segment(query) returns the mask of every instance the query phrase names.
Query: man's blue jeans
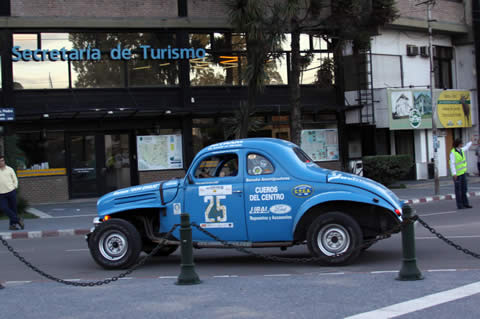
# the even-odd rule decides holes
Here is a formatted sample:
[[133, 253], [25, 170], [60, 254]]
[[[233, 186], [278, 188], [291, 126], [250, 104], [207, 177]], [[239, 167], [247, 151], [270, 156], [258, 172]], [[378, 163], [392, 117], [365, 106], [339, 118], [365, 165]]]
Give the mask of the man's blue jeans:
[[4, 194], [0, 194], [0, 211], [1, 211], [9, 217], [10, 221], [10, 225], [14, 225], [19, 223], [17, 212], [16, 190], [12, 191]]
[[460, 209], [465, 208], [465, 206], [469, 206], [469, 204], [467, 196], [467, 181], [466, 174], [458, 175], [454, 183], [455, 185], [455, 192], [457, 208]]

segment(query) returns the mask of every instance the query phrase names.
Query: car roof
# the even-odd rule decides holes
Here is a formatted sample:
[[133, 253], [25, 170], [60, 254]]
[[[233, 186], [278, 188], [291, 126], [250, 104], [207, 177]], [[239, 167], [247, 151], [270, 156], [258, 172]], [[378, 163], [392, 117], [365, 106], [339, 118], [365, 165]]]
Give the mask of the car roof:
[[207, 152], [225, 150], [232, 149], [247, 148], [269, 150], [274, 151], [279, 151], [286, 148], [290, 149], [298, 146], [293, 143], [281, 139], [271, 138], [246, 138], [244, 139], [232, 140], [218, 143], [208, 146], [201, 150], [197, 155], [201, 155]]

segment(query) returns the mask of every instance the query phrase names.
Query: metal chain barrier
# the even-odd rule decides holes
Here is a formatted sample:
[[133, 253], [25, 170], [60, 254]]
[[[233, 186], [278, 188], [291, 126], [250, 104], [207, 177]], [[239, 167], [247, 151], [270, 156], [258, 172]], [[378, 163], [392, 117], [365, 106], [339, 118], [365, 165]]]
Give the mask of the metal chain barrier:
[[[145, 263], [149, 259], [159, 251], [164, 245], [163, 243], [159, 243], [148, 255], [140, 259], [136, 264], [131, 267], [126, 271], [116, 276], [104, 280], [87, 282], [75, 282], [63, 280], [53, 276], [41, 270], [29, 262], [17, 252], [15, 251], [13, 247], [9, 245], [7, 241], [0, 235], [0, 240], [4, 246], [6, 246], [9, 251], [23, 263], [28, 267], [42, 276], [53, 281], [63, 284], [72, 286], [83, 287], [90, 287], [99, 286], [111, 283], [125, 277], [130, 274]], [[168, 239], [171, 234], [180, 224], [175, 224], [161, 239]]]
[[480, 254], [473, 252], [468, 249], [464, 248], [457, 244], [452, 241], [436, 231], [433, 227], [429, 226], [426, 222], [419, 217], [418, 218], [418, 222], [433, 234], [441, 240], [460, 251], [464, 252], [464, 253], [474, 257], [480, 259]]
[[[201, 232], [218, 242], [224, 245], [225, 247], [232, 248], [238, 251], [254, 257], [270, 261], [283, 262], [298, 262], [302, 263], [315, 262], [319, 262], [324, 261], [319, 257], [302, 258], [286, 257], [281, 257], [265, 255], [260, 254], [249, 250], [244, 247], [233, 244], [221, 239], [215, 235], [206, 230], [199, 225], [194, 222], [190, 223]], [[383, 239], [389, 238], [392, 234], [400, 232], [405, 226], [416, 221], [418, 216], [413, 216], [413, 217], [406, 219], [401, 223], [395, 226], [390, 230], [383, 233], [377, 236], [373, 239], [365, 242], [361, 245], [355, 248], [355, 250], [360, 249], [367, 248], [377, 242]], [[332, 257], [338, 257], [344, 255], [345, 253], [336, 254]]]

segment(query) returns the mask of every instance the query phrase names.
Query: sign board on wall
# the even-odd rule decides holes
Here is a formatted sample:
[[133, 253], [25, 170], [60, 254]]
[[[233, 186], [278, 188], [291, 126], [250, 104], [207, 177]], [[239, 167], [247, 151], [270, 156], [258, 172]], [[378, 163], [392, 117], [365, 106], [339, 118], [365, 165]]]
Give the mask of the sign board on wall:
[[469, 91], [444, 90], [439, 94], [437, 105], [437, 111], [439, 123], [438, 127], [448, 128], [471, 127], [472, 125], [471, 99]]
[[339, 159], [338, 140], [338, 134], [337, 129], [314, 129], [310, 130], [302, 130], [301, 135], [301, 148], [315, 161], [333, 161]]
[[432, 100], [429, 90], [402, 89], [398, 90], [391, 89], [387, 90], [389, 111], [389, 117], [390, 129], [394, 130], [409, 129], [427, 129], [432, 128]]
[[140, 171], [156, 170], [179, 169], [183, 168], [182, 137], [179, 133], [176, 135], [159, 135], [137, 136], [137, 147], [138, 169]]

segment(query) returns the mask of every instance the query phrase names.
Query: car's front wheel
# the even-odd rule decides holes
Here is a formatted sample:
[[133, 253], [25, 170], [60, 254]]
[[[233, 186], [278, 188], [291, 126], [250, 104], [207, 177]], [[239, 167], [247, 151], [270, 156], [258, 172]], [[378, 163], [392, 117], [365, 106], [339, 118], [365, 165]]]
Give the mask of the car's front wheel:
[[89, 249], [94, 260], [101, 266], [107, 269], [127, 268], [133, 265], [137, 260], [141, 251], [142, 245], [141, 236], [135, 227], [128, 221], [120, 219], [112, 219], [99, 225], [94, 231], [89, 238]]
[[357, 258], [361, 250], [357, 248], [362, 244], [362, 232], [360, 227], [356, 221], [350, 216], [342, 212], [331, 212], [318, 216], [310, 226], [307, 233], [307, 242], [310, 253], [320, 259], [322, 263], [329, 265], [343, 265], [351, 263]]

